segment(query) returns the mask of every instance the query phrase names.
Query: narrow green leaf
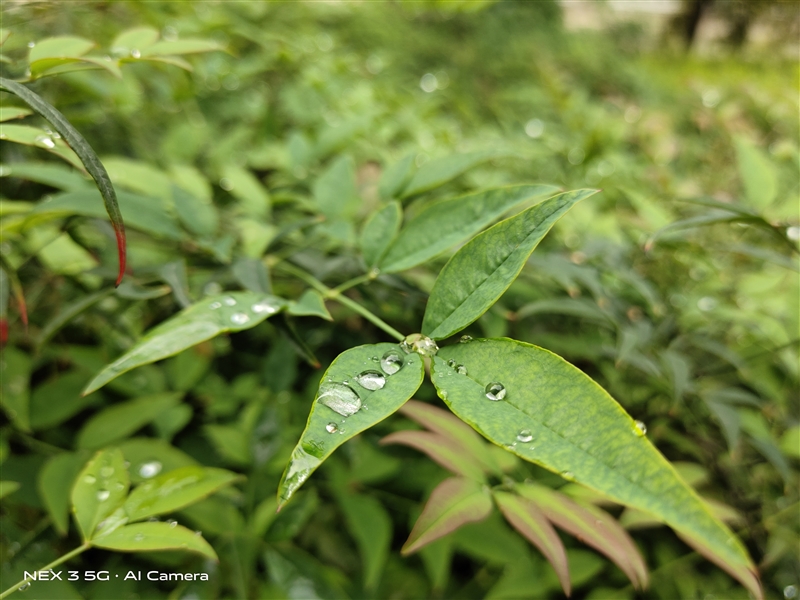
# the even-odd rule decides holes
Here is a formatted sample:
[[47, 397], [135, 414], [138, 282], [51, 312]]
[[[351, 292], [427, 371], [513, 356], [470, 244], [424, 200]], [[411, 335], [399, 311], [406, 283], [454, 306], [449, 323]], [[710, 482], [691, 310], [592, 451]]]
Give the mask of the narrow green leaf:
[[254, 327], [286, 306], [286, 301], [276, 297], [248, 292], [234, 292], [207, 298], [185, 309], [148, 332], [137, 344], [121, 357], [104, 368], [86, 387], [83, 394], [88, 394], [122, 374], [134, 368], [172, 356], [203, 341], [210, 339], [224, 332], [239, 331]]
[[440, 272], [430, 296], [423, 321], [422, 333], [434, 339], [447, 338], [476, 320], [500, 297], [516, 278], [530, 255], [555, 222], [575, 204], [581, 200], [595, 194], [598, 190], [578, 190], [560, 194], [497, 224], [470, 241], [455, 254]]
[[348, 156], [342, 156], [331, 164], [319, 177], [314, 183], [312, 188], [314, 199], [321, 213], [330, 218], [351, 216], [357, 210], [360, 203], [357, 194], [355, 174], [355, 166], [352, 158]]
[[271, 212], [271, 200], [268, 192], [252, 172], [240, 166], [231, 164], [226, 166], [222, 171], [222, 177], [227, 180], [226, 189], [229, 193], [240, 201], [240, 205], [244, 213], [260, 218], [264, 218]]
[[123, 31], [117, 36], [111, 44], [110, 49], [113, 54], [120, 56], [130, 56], [132, 51], [141, 51], [157, 42], [159, 38], [159, 33], [156, 29], [149, 27], [138, 27]]
[[69, 523], [70, 494], [75, 480], [87, 460], [83, 453], [63, 453], [50, 458], [41, 469], [38, 476], [37, 485], [39, 493], [57, 531], [62, 536], [67, 535]]
[[28, 354], [12, 346], [11, 346], [3, 348], [0, 364], [2, 368], [2, 375], [0, 381], [0, 404], [8, 417], [14, 425], [23, 431], [30, 431], [30, 375], [32, 367], [32, 362]]
[[90, 449], [99, 448], [129, 436], [152, 421], [161, 413], [178, 404], [183, 396], [182, 392], [170, 392], [146, 396], [113, 405], [93, 415], [80, 430], [77, 439], [77, 447]]
[[78, 59], [90, 51], [96, 45], [92, 41], [82, 38], [70, 36], [61, 36], [44, 39], [40, 41], [29, 51], [29, 67], [33, 78], [38, 77], [44, 71], [57, 64], [63, 59]]
[[416, 155], [412, 153], [406, 156], [399, 161], [386, 168], [382, 174], [379, 184], [379, 193], [382, 199], [390, 199], [399, 197], [399, 195], [407, 185], [416, 169], [414, 162]]
[[4, 164], [0, 170], [0, 177], [15, 177], [44, 184], [59, 189], [74, 191], [86, 189], [90, 185], [90, 181], [74, 170], [65, 166], [44, 162], [21, 162], [10, 164]]
[[399, 202], [393, 201], [371, 215], [364, 225], [359, 240], [360, 248], [366, 264], [370, 268], [376, 266], [385, 252], [396, 236], [402, 220], [402, 209]]
[[495, 151], [480, 151], [471, 153], [451, 155], [440, 159], [435, 159], [422, 165], [413, 176], [407, 186], [402, 190], [401, 197], [405, 198], [425, 192], [440, 186], [455, 178], [476, 166], [488, 160], [502, 155]]
[[484, 520], [492, 511], [492, 502], [488, 488], [472, 480], [457, 478], [449, 478], [440, 483], [433, 491], [402, 549], [401, 553], [405, 555], [415, 552], [427, 544], [448, 534], [465, 524]]
[[304, 431], [283, 474], [278, 491], [279, 507], [284, 505], [320, 464], [338, 447], [359, 433], [371, 427], [396, 411], [414, 394], [421, 384], [424, 372], [423, 358], [417, 354], [404, 354], [396, 344], [382, 343], [352, 348], [339, 355], [324, 374]]
[[60, 139], [55, 138], [43, 129], [27, 125], [23, 125], [4, 123], [0, 125], [0, 140], [36, 147], [47, 151], [58, 156], [76, 167], [81, 168], [81, 163], [79, 157]]
[[158, 56], [177, 55], [209, 52], [211, 51], [222, 50], [222, 47], [214, 41], [198, 39], [183, 39], [185, 40], [165, 41], [157, 42], [141, 50], [141, 54], [142, 58]]
[[336, 497], [344, 515], [346, 523], [356, 542], [361, 558], [364, 574], [363, 583], [365, 591], [373, 591], [377, 589], [389, 552], [392, 539], [392, 520], [383, 505], [374, 498], [369, 496], [349, 493], [342, 493]]
[[78, 157], [89, 173], [95, 180], [104, 202], [117, 238], [119, 261], [119, 272], [116, 284], [120, 283], [125, 272], [126, 252], [126, 246], [124, 225], [117, 201], [115, 192], [109, 176], [96, 154], [80, 133], [76, 130], [62, 114], [39, 96], [22, 85], [4, 78], [0, 78], [0, 90], [15, 94], [50, 123], [63, 138]]
[[[33, 113], [31, 110], [22, 107], [8, 106], [0, 106], [0, 122], [3, 122], [23, 118]], [[4, 165], [3, 173], [5, 174], [5, 167]]]
[[[642, 433], [633, 420], [603, 389], [578, 369], [546, 350], [513, 339], [475, 340], [442, 348], [434, 359], [432, 378], [440, 396], [456, 414], [488, 439], [526, 460], [533, 462], [606, 495], [613, 501], [653, 513], [677, 531], [701, 537], [726, 564], [734, 565], [740, 574], [740, 581], [747, 581], [754, 569], [745, 548], [723, 523], [713, 517], [697, 494], [679, 477], [674, 469]], [[459, 375], [448, 364], [448, 358], [465, 365], [469, 375]], [[486, 394], [490, 394], [500, 400], [494, 402]], [[503, 384], [502, 393], [494, 384]]]
[[188, 466], [158, 475], [135, 488], [125, 501], [123, 506], [130, 522], [138, 521], [153, 516], [173, 512], [196, 502], [212, 494], [237, 480], [238, 475], [222, 469], [208, 467]]
[[383, 272], [395, 272], [405, 270], [428, 261], [453, 246], [467, 240], [508, 211], [523, 202], [541, 200], [559, 191], [555, 186], [535, 184], [495, 188], [435, 203], [421, 212], [405, 226], [378, 264]]
[[0, 499], [1, 499], [13, 493], [21, 487], [20, 483], [13, 481], [7, 481], [3, 480], [5, 481], [0, 481]]
[[312, 289], [307, 289], [301, 296], [297, 302], [292, 302], [287, 309], [287, 313], [296, 316], [316, 316], [332, 322], [333, 319], [325, 305], [325, 301], [320, 293]]
[[737, 137], [735, 141], [738, 171], [743, 184], [748, 204], [756, 209], [763, 209], [774, 201], [778, 190], [778, 181], [777, 170], [761, 150], [744, 137]]
[[90, 540], [100, 522], [114, 512], [120, 505], [127, 494], [129, 486], [129, 478], [122, 452], [117, 448], [99, 451], [85, 466], [78, 475], [71, 493], [72, 510], [84, 540]]
[[494, 491], [493, 496], [501, 512], [508, 522], [520, 533], [540, 550], [552, 566], [556, 573], [566, 596], [571, 595], [571, 586], [566, 553], [563, 544], [555, 531], [545, 516], [532, 501], [506, 492]]
[[431, 432], [423, 431], [407, 430], [392, 433], [382, 439], [380, 444], [401, 444], [409, 446], [427, 454], [432, 460], [453, 473], [480, 482], [485, 482], [485, 477], [479, 463], [468, 453], [464, 451], [464, 447], [460, 444], [447, 437]]
[[92, 540], [92, 546], [113, 550], [133, 552], [161, 550], [180, 550], [194, 552], [216, 561], [218, 558], [214, 550], [202, 536], [180, 525], [161, 522], [149, 522], [122, 526], [105, 535], [99, 537]]
[[72, 320], [98, 302], [113, 293], [113, 288], [109, 288], [79, 298], [77, 301], [68, 304], [62, 307], [56, 315], [42, 327], [36, 343], [37, 348], [41, 349], [59, 331]]

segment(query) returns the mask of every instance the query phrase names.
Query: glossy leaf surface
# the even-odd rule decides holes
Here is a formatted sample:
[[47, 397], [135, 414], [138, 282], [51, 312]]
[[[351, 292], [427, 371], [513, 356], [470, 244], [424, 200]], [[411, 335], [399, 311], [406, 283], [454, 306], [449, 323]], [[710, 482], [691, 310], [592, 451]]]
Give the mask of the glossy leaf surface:
[[559, 190], [554, 186], [537, 184], [512, 186], [486, 190], [438, 202], [423, 210], [405, 226], [379, 263], [381, 270], [385, 272], [395, 272], [405, 270], [428, 261], [453, 246], [470, 238], [509, 210], [523, 202], [546, 198]]
[[409, 446], [427, 454], [430, 458], [443, 467], [458, 475], [481, 482], [485, 480], [484, 476], [479, 464], [461, 445], [449, 438], [432, 432], [424, 431], [407, 430], [392, 433], [382, 439], [381, 444], [401, 444]]
[[71, 499], [74, 515], [84, 539], [90, 541], [98, 524], [117, 509], [127, 494], [129, 486], [129, 478], [122, 452], [116, 448], [98, 452], [79, 473], [72, 490]]
[[194, 532], [180, 525], [163, 522], [147, 522], [122, 526], [105, 535], [100, 536], [91, 541], [93, 546], [114, 550], [134, 552], [141, 551], [166, 550], [182, 550], [198, 553], [213, 560], [218, 560], [216, 553], [204, 538], [198, 532]]
[[233, 292], [226, 294], [207, 298], [187, 308], [149, 331], [137, 344], [121, 357], [104, 368], [89, 384], [83, 392], [87, 394], [99, 388], [120, 375], [132, 369], [176, 354], [203, 341], [210, 339], [222, 333], [239, 331], [251, 328], [260, 323], [286, 306], [286, 301], [277, 297], [249, 292]]
[[500, 155], [495, 151], [479, 151], [471, 153], [453, 155], [433, 160], [424, 164], [414, 173], [409, 182], [402, 190], [401, 197], [405, 198], [431, 190], [447, 182], [464, 173], [473, 167]]
[[[281, 480], [278, 492], [279, 506], [284, 505], [310, 475], [336, 448], [359, 433], [371, 427], [396, 411], [414, 394], [421, 384], [424, 372], [424, 364], [420, 355], [403, 353], [396, 344], [382, 343], [355, 347], [340, 354], [329, 367], [323, 376], [304, 431], [294, 450]], [[376, 373], [384, 379], [383, 388], [369, 389], [358, 383], [358, 376], [366, 372]], [[389, 374], [381, 364], [386, 353], [403, 358], [402, 368]], [[368, 384], [370, 388], [378, 385]]]
[[[553, 353], [529, 344], [506, 339], [490, 339], [449, 346], [441, 349], [435, 359], [432, 378], [440, 396], [456, 414], [488, 439], [519, 456], [602, 493], [617, 502], [652, 513], [678, 531], [701, 537], [722, 560], [735, 565], [743, 581], [753, 569], [746, 549], [725, 525], [713, 517], [697, 494], [677, 475], [676, 471], [640, 431], [633, 420], [611, 396], [582, 372]], [[488, 386], [498, 383], [503, 385], [502, 398], [494, 402], [487, 396]], [[469, 375], [459, 375], [446, 363], [449, 358], [467, 366]]]
[[470, 241], [456, 253], [440, 272], [428, 301], [422, 327], [422, 333], [434, 339], [447, 338], [476, 320], [501, 296], [514, 280], [537, 245], [558, 219], [579, 201], [596, 193], [596, 190], [578, 190], [560, 194], [497, 224]]

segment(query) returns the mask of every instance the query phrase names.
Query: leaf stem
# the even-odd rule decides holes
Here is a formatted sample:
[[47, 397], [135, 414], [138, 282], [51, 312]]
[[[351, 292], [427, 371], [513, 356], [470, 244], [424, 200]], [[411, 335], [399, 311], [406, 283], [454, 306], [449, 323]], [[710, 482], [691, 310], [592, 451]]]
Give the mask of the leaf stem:
[[[54, 561], [38, 570], [39, 571], [47, 571], [82, 553], [92, 546], [88, 543], [84, 543], [83, 545], [60, 557]], [[0, 594], [0, 600], [19, 590], [21, 586], [34, 580], [26, 577], [21, 580], [10, 587]]]
[[[331, 289], [312, 275], [284, 260], [274, 266], [299, 278], [321, 293], [327, 299], [334, 300], [356, 312], [391, 336], [399, 341], [405, 339], [404, 335], [386, 323], [367, 309], [342, 294], [339, 288]], [[340, 288], [346, 289], [375, 276], [367, 275], [358, 277], [343, 284]]]

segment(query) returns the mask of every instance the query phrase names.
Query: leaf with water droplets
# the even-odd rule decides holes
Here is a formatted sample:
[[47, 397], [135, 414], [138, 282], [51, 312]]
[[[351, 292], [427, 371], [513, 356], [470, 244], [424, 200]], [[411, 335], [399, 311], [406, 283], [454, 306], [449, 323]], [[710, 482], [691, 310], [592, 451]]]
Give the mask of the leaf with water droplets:
[[249, 292], [232, 292], [225, 294], [206, 298], [194, 304], [147, 332], [143, 338], [121, 357], [104, 368], [89, 384], [84, 391], [84, 395], [88, 394], [131, 369], [172, 356], [203, 341], [210, 339], [222, 333], [239, 331], [253, 327], [287, 306], [287, 301], [277, 297]]
[[[637, 435], [634, 421], [611, 396], [581, 371], [551, 352], [529, 344], [507, 339], [488, 339], [443, 347], [434, 359], [432, 379], [440, 395], [454, 413], [488, 439], [522, 458], [558, 473], [569, 473], [569, 478], [604, 494], [613, 501], [652, 513], [679, 532], [701, 537], [710, 549], [728, 565], [734, 565], [740, 581], [749, 586], [754, 568], [743, 545], [722, 522], [712, 516], [703, 502], [645, 436]], [[469, 375], [461, 377], [436, 377], [438, 372], [449, 368], [448, 359], [467, 365]], [[503, 400], [492, 402], [485, 397], [485, 385], [494, 381], [504, 384], [506, 394]], [[515, 439], [522, 428], [530, 431], [534, 441], [526, 445]]]
[[174, 525], [164, 522], [147, 522], [122, 526], [105, 535], [100, 536], [92, 540], [92, 545], [102, 548], [131, 552], [162, 550], [180, 550], [198, 553], [215, 561], [219, 559], [214, 550], [202, 536], [180, 525]]
[[472, 237], [505, 213], [523, 202], [541, 200], [558, 192], [555, 186], [534, 184], [494, 188], [438, 202], [423, 210], [404, 227], [378, 264], [383, 272], [395, 272], [405, 270], [426, 262], [452, 247]]
[[423, 358], [416, 354], [406, 355], [398, 370], [394, 371], [396, 363], [392, 363], [392, 373], [386, 372], [385, 383], [382, 388], [371, 390], [356, 383], [356, 378], [366, 370], [374, 369], [372, 357], [384, 356], [388, 353], [402, 354], [396, 344], [382, 343], [352, 348], [339, 355], [324, 374], [304, 431], [292, 454], [280, 483], [278, 491], [279, 506], [284, 505], [320, 464], [338, 447], [348, 440], [394, 413], [414, 394], [421, 384], [424, 373]]
[[440, 272], [429, 298], [423, 320], [422, 333], [434, 339], [446, 338], [459, 331], [480, 317], [506, 290], [516, 278], [531, 254], [553, 225], [576, 203], [594, 194], [598, 190], [577, 190], [557, 195], [493, 226], [471, 240], [456, 253]]
[[98, 452], [86, 465], [78, 475], [72, 488], [71, 501], [74, 515], [84, 540], [91, 539], [99, 523], [117, 509], [127, 494], [129, 486], [129, 478], [121, 450], [115, 448]]
[[407, 430], [392, 433], [382, 439], [380, 444], [401, 444], [409, 446], [427, 454], [430, 458], [443, 467], [458, 475], [481, 482], [485, 482], [485, 477], [480, 465], [470, 454], [465, 451], [463, 446], [450, 438], [431, 432], [425, 431]]
[[506, 492], [494, 491], [493, 496], [502, 514], [513, 527], [540, 550], [554, 568], [565, 594], [569, 596], [571, 592], [571, 586], [566, 553], [563, 544], [550, 523], [545, 516], [532, 501]]
[[321, 294], [315, 290], [309, 289], [304, 292], [296, 302], [291, 302], [287, 309], [287, 313], [296, 316], [316, 316], [332, 322], [333, 319], [325, 305], [325, 301]]
[[415, 552], [424, 546], [452, 532], [464, 524], [484, 520], [492, 511], [492, 502], [488, 488], [472, 480], [459, 478], [449, 478], [440, 483], [433, 491], [402, 549], [401, 553], [405, 555]]
[[155, 476], [136, 487], [124, 502], [123, 508], [131, 522], [166, 513], [171, 513], [196, 502], [235, 482], [240, 476], [232, 472], [217, 468], [193, 466], [188, 466]]

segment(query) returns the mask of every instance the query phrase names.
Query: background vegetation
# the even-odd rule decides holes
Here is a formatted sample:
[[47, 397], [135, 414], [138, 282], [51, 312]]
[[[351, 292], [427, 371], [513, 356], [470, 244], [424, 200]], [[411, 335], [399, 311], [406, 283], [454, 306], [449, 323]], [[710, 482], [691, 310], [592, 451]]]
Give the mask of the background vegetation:
[[[299, 300], [308, 287], [290, 271], [301, 267], [332, 288], [364, 272], [357, 239], [364, 222], [385, 200], [398, 164], [421, 166], [454, 154], [491, 150], [495, 154], [424, 195], [404, 203], [407, 219], [432, 202], [484, 187], [529, 182], [604, 189], [562, 218], [505, 296], [470, 329], [475, 335], [512, 336], [558, 352], [601, 383], [633, 416], [647, 424], [647, 435], [733, 526], [759, 565], [767, 598], [792, 597], [800, 581], [798, 471], [800, 455], [798, 204], [798, 69], [778, 34], [771, 48], [699, 56], [676, 51], [668, 38], [656, 45], [640, 25], [621, 22], [597, 31], [566, 31], [558, 5], [547, 2], [302, 4], [234, 3], [4, 3], [3, 77], [23, 78], [31, 40], [72, 34], [97, 41], [96, 55], [125, 59], [120, 78], [100, 69], [44, 77], [31, 86], [65, 114], [101, 155], [118, 189], [145, 199], [127, 214], [130, 273], [115, 292], [116, 245], [101, 208], [64, 209], [62, 192], [78, 193], [89, 184], [47, 151], [2, 142], [2, 255], [21, 280], [30, 321], [26, 330], [6, 276], [0, 306], [9, 325], [2, 358], [2, 480], [20, 485], [2, 488], [2, 587], [80, 544], [75, 526], [66, 526], [66, 502], [73, 477], [97, 447], [121, 447], [136, 484], [153, 472], [197, 463], [242, 473], [242, 482], [173, 515], [181, 523], [203, 532], [220, 557], [219, 564], [183, 553], [118, 554], [93, 549], [68, 564], [79, 569], [209, 571], [211, 583], [37, 583], [36, 598], [561, 597], [560, 585], [546, 561], [495, 516], [461, 530], [419, 555], [403, 559], [398, 553], [427, 495], [448, 473], [415, 450], [378, 444], [383, 435], [413, 426], [398, 414], [341, 448], [277, 517], [275, 493], [284, 465], [303, 428], [323, 367], [352, 345], [386, 341], [386, 334], [346, 306], [329, 301], [330, 316], [311, 301], [305, 313], [215, 338], [166, 361], [132, 371], [86, 398], [79, 393], [95, 374], [148, 330], [195, 299], [242, 288]], [[619, 506], [610, 508], [633, 535], [651, 570], [651, 588], [636, 594], [619, 568], [571, 538], [566, 538], [575, 598], [747, 598], [747, 592], [663, 527]], [[428, 265], [362, 282], [346, 294], [406, 334], [418, 323], [444, 255]], [[221, 50], [186, 56], [192, 70], [112, 47], [118, 33], [137, 26], [153, 26], [167, 42], [190, 37], [214, 41]], [[590, 501], [603, 501], [533, 465], [517, 464], [514, 473]], [[378, 540], [364, 514], [390, 519], [390, 536]], [[146, 414], [132, 400], [157, 394], [170, 399]], [[438, 404], [433, 387], [425, 383], [416, 398]]]

